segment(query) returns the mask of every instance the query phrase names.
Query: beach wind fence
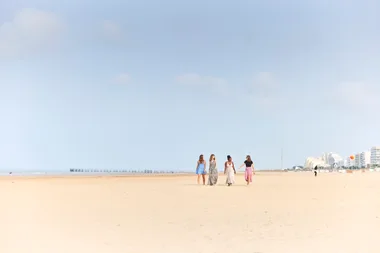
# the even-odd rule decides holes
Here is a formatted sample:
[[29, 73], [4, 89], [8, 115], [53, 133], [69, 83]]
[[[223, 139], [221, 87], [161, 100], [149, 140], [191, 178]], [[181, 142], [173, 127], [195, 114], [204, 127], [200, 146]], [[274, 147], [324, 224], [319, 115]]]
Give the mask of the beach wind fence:
[[[111, 169], [89, 168], [70, 168], [68, 172], [75, 174], [186, 174], [193, 173], [188, 170], [164, 170], [144, 169], [140, 170], [132, 169]], [[321, 173], [342, 173], [347, 174], [359, 173], [380, 172], [380, 168], [376, 168], [358, 169], [345, 168], [331, 169], [322, 168], [318, 170]], [[282, 172], [281, 170], [264, 170], [267, 172]], [[237, 171], [238, 175], [245, 172]], [[312, 170], [304, 170], [301, 172], [308, 172]], [[292, 170], [289, 170], [289, 172], [296, 172]], [[284, 172], [288, 172], [288, 171], [284, 171]]]
[[142, 170], [126, 169], [105, 169], [85, 168], [70, 168], [69, 171], [71, 173], [90, 173], [95, 174], [93, 173], [110, 174], [176, 174], [181, 173], [179, 174], [187, 173], [189, 172], [184, 171], [164, 170], [143, 169]]

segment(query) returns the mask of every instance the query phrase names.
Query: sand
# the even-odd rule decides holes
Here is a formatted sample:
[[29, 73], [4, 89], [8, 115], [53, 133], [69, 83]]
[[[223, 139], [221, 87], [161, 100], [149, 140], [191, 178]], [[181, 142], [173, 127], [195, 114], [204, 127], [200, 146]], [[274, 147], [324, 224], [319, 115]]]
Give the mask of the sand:
[[242, 175], [238, 175], [236, 185], [228, 187], [223, 184], [225, 177], [220, 175], [219, 185], [213, 187], [196, 185], [196, 178], [192, 176], [128, 177], [83, 177], [41, 178], [5, 177], [0, 179], [0, 253], [32, 252], [45, 253], [59, 252], [150, 253], [201, 253], [226, 252], [247, 253], [322, 252], [320, 253], [380, 252], [380, 245], [376, 242], [380, 234], [380, 173], [334, 174], [322, 174], [316, 178], [310, 173], [262, 173], [257, 173], [251, 186], [246, 186]]

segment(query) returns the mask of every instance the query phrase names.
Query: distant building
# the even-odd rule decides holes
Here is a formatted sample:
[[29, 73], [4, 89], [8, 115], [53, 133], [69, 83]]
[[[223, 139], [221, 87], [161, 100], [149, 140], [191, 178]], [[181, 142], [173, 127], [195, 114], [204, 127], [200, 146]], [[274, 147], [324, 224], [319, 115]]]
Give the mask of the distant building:
[[354, 165], [354, 167], [358, 168], [362, 167], [360, 165], [360, 153], [356, 153], [358, 154], [355, 154]]
[[345, 158], [343, 162], [343, 167], [349, 167], [350, 160], [349, 162], [350, 159], [348, 158], [350, 157], [346, 158]]
[[316, 166], [320, 167], [324, 167], [328, 166], [322, 158], [308, 157], [305, 162], [304, 168], [307, 169], [312, 169]]
[[349, 167], [354, 167], [355, 165], [355, 159], [350, 159], [352, 158], [348, 157], [345, 159], [344, 165], [345, 163], [344, 167], [351, 168]]
[[367, 151], [363, 152], [360, 153], [359, 163], [359, 167], [361, 168], [365, 168], [369, 167], [369, 166], [371, 163], [371, 152]]
[[372, 167], [380, 167], [380, 146], [374, 146], [376, 147], [372, 147], [370, 153], [370, 163]]
[[324, 162], [326, 164], [330, 165], [332, 167], [338, 167], [343, 166], [343, 162], [344, 162], [343, 158], [339, 155], [335, 153], [331, 152], [327, 153], [323, 153], [321, 158]]

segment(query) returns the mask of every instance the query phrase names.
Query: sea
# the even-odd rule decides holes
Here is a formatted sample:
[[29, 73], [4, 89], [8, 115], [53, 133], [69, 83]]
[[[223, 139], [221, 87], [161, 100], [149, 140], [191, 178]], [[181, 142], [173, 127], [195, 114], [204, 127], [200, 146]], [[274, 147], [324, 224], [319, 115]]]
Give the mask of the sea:
[[173, 171], [165, 171], [143, 170], [136, 170], [134, 171], [121, 172], [117, 171], [102, 172], [86, 171], [81, 171], [77, 172], [69, 171], [0, 171], [0, 177], [7, 176], [111, 176], [134, 175], [149, 175], [172, 174], [188, 174], [194, 172], [189, 170]]

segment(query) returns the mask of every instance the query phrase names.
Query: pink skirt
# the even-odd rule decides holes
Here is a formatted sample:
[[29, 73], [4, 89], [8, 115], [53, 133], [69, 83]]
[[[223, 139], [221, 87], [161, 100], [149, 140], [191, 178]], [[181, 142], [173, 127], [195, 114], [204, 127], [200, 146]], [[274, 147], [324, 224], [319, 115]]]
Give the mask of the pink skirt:
[[246, 167], [245, 172], [245, 180], [248, 182], [252, 182], [252, 176], [253, 172], [252, 167]]

